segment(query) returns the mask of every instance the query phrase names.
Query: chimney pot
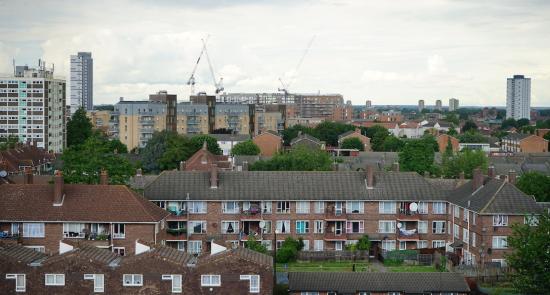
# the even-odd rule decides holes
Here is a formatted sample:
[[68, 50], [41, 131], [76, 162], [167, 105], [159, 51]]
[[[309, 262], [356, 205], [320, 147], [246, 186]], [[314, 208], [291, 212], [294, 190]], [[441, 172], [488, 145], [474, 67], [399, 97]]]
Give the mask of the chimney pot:
[[515, 185], [516, 183], [516, 177], [517, 175], [515, 170], [513, 169], [511, 169], [508, 174], [508, 182]]
[[142, 170], [143, 169], [140, 168], [136, 169], [136, 176], [142, 176]]
[[488, 168], [488, 177], [491, 178], [495, 178], [496, 176], [495, 167], [494, 165], [490, 165]]
[[185, 161], [180, 161], [179, 170], [181, 171], [185, 171], [186, 163]]
[[374, 168], [370, 165], [368, 165], [367, 168], [367, 186], [368, 188], [372, 188], [374, 185]]
[[212, 164], [210, 170], [210, 182], [211, 188], [217, 188], [218, 186], [218, 169], [216, 164]]
[[100, 173], [100, 177], [99, 181], [100, 185], [108, 185], [108, 174], [106, 170], [104, 169], [102, 169]]
[[398, 162], [394, 162], [393, 165], [392, 170], [395, 172], [399, 172], [400, 170], [399, 164]]
[[480, 188], [483, 184], [483, 175], [480, 168], [475, 168], [473, 171], [473, 180], [472, 178], [473, 184], [473, 189], [474, 191]]
[[32, 169], [30, 167], [26, 167], [24, 173], [24, 184], [33, 184], [33, 176]]
[[54, 188], [53, 205], [56, 206], [61, 206], [63, 202], [64, 192], [64, 181], [63, 176], [61, 171], [57, 170], [55, 173], [54, 178]]

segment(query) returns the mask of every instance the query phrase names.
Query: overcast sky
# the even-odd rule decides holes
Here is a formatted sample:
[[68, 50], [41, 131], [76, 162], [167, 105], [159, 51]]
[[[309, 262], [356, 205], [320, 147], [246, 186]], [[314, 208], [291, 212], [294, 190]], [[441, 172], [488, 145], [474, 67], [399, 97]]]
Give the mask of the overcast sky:
[[[363, 104], [368, 98], [375, 104], [415, 104], [422, 98], [431, 106], [440, 98], [446, 106], [450, 97], [459, 98], [461, 105], [505, 105], [506, 78], [516, 74], [523, 74], [532, 78], [532, 106], [550, 106], [550, 1], [542, 0], [446, 1], [442, 0], [364, 1], [301, 1], [297, 0], [265, 1], [256, 0], [88, 1], [0, 0], [0, 73], [12, 72], [12, 57], [19, 64], [37, 65], [38, 57], [55, 64], [55, 71], [59, 76], [69, 77], [69, 57], [79, 51], [91, 51], [94, 59], [94, 104], [117, 102], [119, 97], [140, 100], [162, 88], [178, 95], [178, 100], [187, 100], [189, 89], [186, 82], [202, 46], [201, 39], [209, 35], [208, 50], [217, 76], [223, 76], [226, 92], [276, 92], [280, 86], [279, 77], [286, 81], [294, 81], [289, 87], [291, 92], [341, 93], [355, 104]], [[206, 60], [202, 60], [196, 75], [196, 90], [212, 92], [214, 88]], [[313, 35], [315, 40], [297, 72], [297, 65]]]

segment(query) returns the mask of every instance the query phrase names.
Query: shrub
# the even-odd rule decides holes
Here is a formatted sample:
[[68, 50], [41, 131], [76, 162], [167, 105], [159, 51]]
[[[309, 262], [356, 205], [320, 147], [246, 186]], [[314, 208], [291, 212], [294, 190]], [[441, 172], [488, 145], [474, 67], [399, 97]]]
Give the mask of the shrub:
[[398, 259], [394, 259], [386, 258], [388, 259], [384, 259], [384, 265], [387, 266], [401, 266], [403, 264], [403, 260]]
[[278, 250], [277, 251], [276, 258], [276, 262], [279, 263], [286, 263], [291, 262], [296, 260], [298, 252], [297, 249], [289, 246], [284, 246]]

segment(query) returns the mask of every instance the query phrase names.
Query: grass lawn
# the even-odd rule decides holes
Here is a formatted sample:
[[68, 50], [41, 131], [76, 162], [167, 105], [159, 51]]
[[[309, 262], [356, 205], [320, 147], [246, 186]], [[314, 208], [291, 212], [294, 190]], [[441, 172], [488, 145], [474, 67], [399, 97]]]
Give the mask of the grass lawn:
[[[309, 262], [306, 261], [299, 261], [286, 264], [277, 263], [277, 271], [284, 272], [352, 272], [354, 262], [346, 261], [339, 262], [335, 261]], [[368, 262], [364, 261], [355, 262], [357, 272], [358, 271], [372, 271]]]
[[408, 265], [405, 265], [401, 266], [389, 266], [385, 268], [389, 271], [387, 272], [438, 272], [438, 270], [433, 266], [426, 266], [414, 265], [406, 266]]

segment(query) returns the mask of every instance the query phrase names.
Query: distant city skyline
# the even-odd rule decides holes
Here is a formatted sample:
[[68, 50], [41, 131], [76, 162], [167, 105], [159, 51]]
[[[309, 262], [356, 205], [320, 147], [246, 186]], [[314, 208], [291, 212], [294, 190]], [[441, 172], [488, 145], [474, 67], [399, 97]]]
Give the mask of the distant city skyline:
[[[293, 81], [290, 92], [340, 93], [355, 105], [364, 105], [366, 99], [372, 100], [372, 105], [414, 105], [422, 98], [429, 107], [439, 98], [446, 108], [449, 98], [459, 98], [461, 106], [506, 106], [506, 79], [514, 75], [524, 75], [532, 79], [531, 106], [550, 107], [550, 41], [547, 37], [550, 27], [547, 17], [550, 13], [550, 3], [545, 1], [457, 1], [437, 0], [415, 1], [249, 1], [170, 1], [154, 2], [125, 0], [76, 3], [57, 1], [13, 1], [0, 3], [0, 73], [12, 73], [12, 58], [19, 65], [34, 65], [40, 57], [50, 65], [55, 62], [56, 73], [70, 80], [70, 56], [81, 51], [94, 53], [94, 104], [115, 104], [120, 96], [134, 100], [147, 100], [148, 94], [163, 90], [177, 94], [180, 101], [188, 100], [189, 88], [186, 84], [202, 46], [201, 39], [208, 37], [208, 52], [218, 77], [224, 77], [225, 92], [275, 92], [282, 87], [278, 79]], [[213, 92], [214, 88], [207, 64], [200, 62], [196, 76], [196, 91]], [[315, 40], [296, 73], [296, 69], [312, 36]]]

